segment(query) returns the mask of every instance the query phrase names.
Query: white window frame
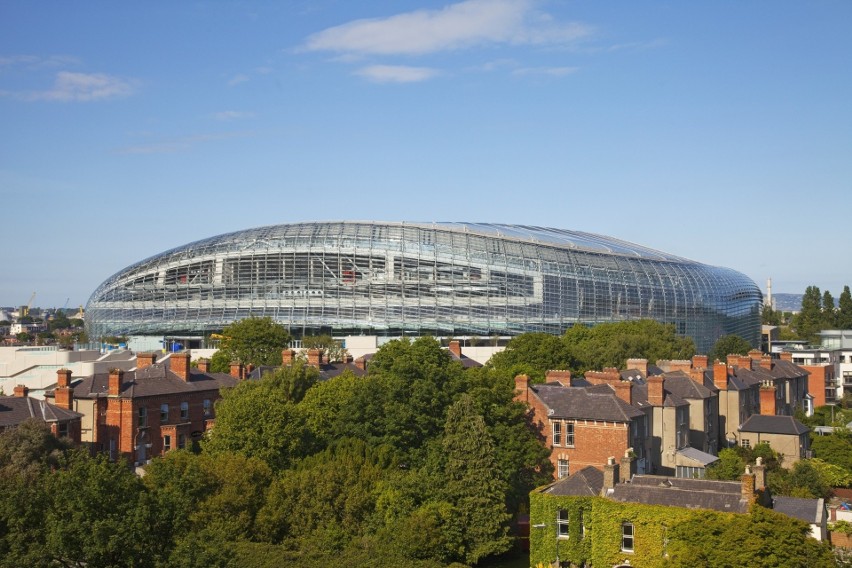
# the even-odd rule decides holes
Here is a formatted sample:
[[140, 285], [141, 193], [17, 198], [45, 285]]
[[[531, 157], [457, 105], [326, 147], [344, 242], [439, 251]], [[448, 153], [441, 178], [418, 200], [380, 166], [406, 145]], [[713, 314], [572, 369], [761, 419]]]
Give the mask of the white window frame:
[[567, 422], [565, 429], [565, 445], [568, 447], [575, 447], [575, 424], [572, 422]]
[[556, 524], [557, 526], [557, 538], [564, 539], [569, 538], [569, 512], [564, 509], [558, 509], [557, 512]]
[[557, 478], [562, 479], [570, 475], [570, 466], [568, 458], [558, 458], [557, 461]]
[[552, 438], [554, 446], [562, 446], [562, 425], [561, 421], [552, 421]]
[[633, 524], [634, 523], [624, 522], [622, 524], [622, 530], [621, 551], [626, 552], [634, 552], [635, 548], [635, 528]]

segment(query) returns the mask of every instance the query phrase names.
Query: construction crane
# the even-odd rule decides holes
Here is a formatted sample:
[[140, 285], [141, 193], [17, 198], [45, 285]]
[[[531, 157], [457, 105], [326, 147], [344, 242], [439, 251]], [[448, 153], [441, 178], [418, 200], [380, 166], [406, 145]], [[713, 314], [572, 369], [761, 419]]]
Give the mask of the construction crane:
[[33, 292], [26, 306], [24, 306], [22, 310], [21, 317], [29, 316], [29, 312], [33, 302], [36, 296], [36, 292]]

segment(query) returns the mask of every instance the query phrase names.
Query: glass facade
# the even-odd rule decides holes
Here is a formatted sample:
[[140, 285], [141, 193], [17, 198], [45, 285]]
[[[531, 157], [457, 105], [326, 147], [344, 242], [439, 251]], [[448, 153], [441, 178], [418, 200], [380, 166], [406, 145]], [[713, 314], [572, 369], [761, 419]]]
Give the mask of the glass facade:
[[453, 223], [314, 222], [263, 227], [226, 234], [184, 245], [136, 263], [104, 281], [88, 301], [86, 316], [89, 336], [201, 333], [221, 330], [227, 324], [250, 316], [271, 317], [298, 335], [322, 333], [393, 335], [513, 335], [533, 331], [561, 334], [568, 326], [646, 318], [674, 324], [678, 332], [693, 337], [700, 352], [707, 352], [721, 335], [737, 334], [757, 345], [760, 338], [761, 291], [749, 278], [732, 270], [703, 264], [608, 237], [565, 230], [512, 225]]

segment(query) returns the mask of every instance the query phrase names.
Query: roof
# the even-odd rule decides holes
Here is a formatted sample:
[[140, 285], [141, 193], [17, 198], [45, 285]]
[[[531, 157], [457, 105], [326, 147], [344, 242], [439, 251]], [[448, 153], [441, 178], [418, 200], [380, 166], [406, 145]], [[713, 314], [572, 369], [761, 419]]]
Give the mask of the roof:
[[552, 416], [559, 418], [584, 419], [618, 422], [628, 422], [633, 419], [645, 415], [642, 411], [620, 399], [609, 385], [598, 385], [590, 387], [565, 387], [555, 383], [531, 386], [530, 390], [553, 412]]
[[773, 434], [793, 435], [797, 436], [809, 432], [809, 428], [791, 416], [761, 415], [751, 415], [740, 427], [738, 431], [747, 432]]
[[821, 524], [823, 519], [824, 503], [824, 499], [815, 499], [779, 496], [773, 498], [773, 509], [790, 517], [796, 518], [811, 524]]
[[691, 447], [687, 447], [677, 451], [678, 454], [698, 463], [705, 467], [719, 460], [719, 457], [713, 455]]
[[[348, 370], [356, 376], [363, 376], [367, 373], [353, 363], [334, 362], [320, 365], [319, 371], [320, 373], [320, 381], [331, 379], [342, 374]], [[248, 377], [250, 379], [259, 379], [265, 375], [282, 368], [281, 366], [262, 366], [252, 370]]]
[[713, 397], [713, 392], [703, 384], [699, 384], [682, 371], [675, 371], [665, 374], [664, 390], [671, 394], [683, 399], [706, 399]]
[[82, 414], [50, 404], [43, 400], [27, 397], [1, 396], [0, 401], [0, 428], [4, 428], [16, 426], [28, 419], [33, 418], [48, 423], [69, 421], [82, 418]]
[[617, 484], [607, 496], [613, 500], [623, 502], [630, 502], [654, 505], [676, 506], [692, 509], [707, 509], [719, 511], [743, 513], [748, 511], [749, 501], [742, 499], [740, 481], [716, 481], [700, 479], [670, 477], [650, 475], [634, 475], [630, 483]]
[[456, 354], [451, 351], [447, 351], [452, 359], [461, 363], [464, 368], [482, 367], [483, 365], [467, 356], [462, 353], [461, 356], [457, 356]]
[[592, 466], [587, 466], [579, 471], [551, 484], [542, 490], [542, 493], [546, 493], [554, 495], [589, 496], [599, 495], [603, 486], [603, 472]]
[[[139, 370], [124, 372], [119, 397], [131, 398], [211, 391], [217, 391], [221, 389], [236, 386], [239, 381], [226, 373], [203, 373], [194, 368], [190, 369], [189, 381], [185, 381], [168, 369], [165, 363], [159, 362]], [[73, 384], [75, 398], [89, 399], [108, 396], [108, 385], [109, 373], [99, 373], [84, 378]]]

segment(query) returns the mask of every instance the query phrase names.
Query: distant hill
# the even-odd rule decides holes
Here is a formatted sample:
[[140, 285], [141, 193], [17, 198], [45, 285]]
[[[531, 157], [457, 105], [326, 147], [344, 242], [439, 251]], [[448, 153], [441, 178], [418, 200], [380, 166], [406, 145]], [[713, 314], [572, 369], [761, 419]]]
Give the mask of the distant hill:
[[776, 311], [789, 312], [797, 312], [801, 310], [801, 305], [803, 294], [773, 293], [773, 299]]

